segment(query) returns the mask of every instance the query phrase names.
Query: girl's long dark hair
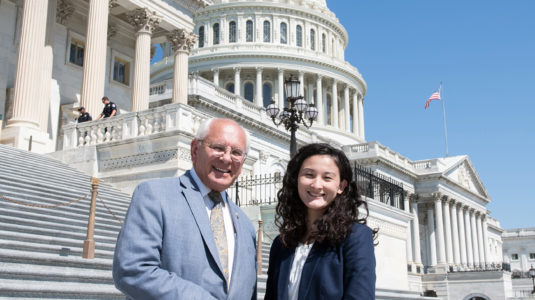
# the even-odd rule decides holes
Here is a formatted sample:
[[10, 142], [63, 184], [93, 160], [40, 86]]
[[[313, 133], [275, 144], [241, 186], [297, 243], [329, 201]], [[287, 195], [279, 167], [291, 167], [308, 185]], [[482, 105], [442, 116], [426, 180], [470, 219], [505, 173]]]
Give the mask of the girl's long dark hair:
[[[353, 178], [353, 171], [349, 161], [343, 152], [327, 144], [315, 143], [300, 148], [296, 155], [288, 163], [287, 170], [283, 178], [283, 187], [277, 192], [278, 202], [276, 208], [275, 224], [279, 227], [281, 242], [287, 247], [294, 248], [305, 235], [307, 230], [306, 224], [307, 208], [300, 199], [298, 192], [298, 175], [304, 161], [308, 158], [315, 155], [327, 155], [333, 158], [340, 171], [340, 182], [346, 180], [348, 184], [342, 193], [336, 196], [323, 215], [316, 223], [317, 230], [311, 233], [310, 239], [318, 243], [333, 246], [339, 245], [350, 232], [354, 222], [365, 224], [368, 213], [367, 203], [361, 199], [357, 186]], [[359, 209], [361, 205], [366, 212], [364, 216], [359, 217]], [[377, 231], [373, 230], [374, 237]]]

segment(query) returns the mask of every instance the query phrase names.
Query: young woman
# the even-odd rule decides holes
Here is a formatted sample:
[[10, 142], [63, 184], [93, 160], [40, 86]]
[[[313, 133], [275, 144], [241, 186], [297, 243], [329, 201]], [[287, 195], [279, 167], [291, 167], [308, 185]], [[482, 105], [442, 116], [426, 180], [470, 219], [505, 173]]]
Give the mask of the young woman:
[[[343, 152], [327, 144], [311, 144], [301, 148], [288, 164], [287, 171], [283, 179], [283, 187], [278, 193], [278, 203], [276, 207], [276, 223], [280, 230], [280, 234], [273, 242], [270, 253], [266, 294], [264, 299], [326, 299], [330, 300], [341, 299], [357, 299], [362, 300], [375, 299], [375, 280], [374, 231], [365, 225], [368, 211], [366, 202], [360, 199], [356, 185], [352, 178], [353, 171], [347, 158]], [[359, 207], [363, 208], [366, 214], [359, 217]]]

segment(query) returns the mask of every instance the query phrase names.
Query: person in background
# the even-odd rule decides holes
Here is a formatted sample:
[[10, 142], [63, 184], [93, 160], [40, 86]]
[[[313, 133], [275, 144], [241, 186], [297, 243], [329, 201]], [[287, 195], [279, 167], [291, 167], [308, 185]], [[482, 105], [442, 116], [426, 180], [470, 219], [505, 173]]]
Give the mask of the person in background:
[[[343, 152], [327, 144], [310, 144], [301, 148], [288, 164], [283, 180], [283, 186], [277, 195], [279, 201], [276, 207], [276, 224], [279, 228], [281, 234], [275, 238], [270, 251], [267, 285], [265, 299], [286, 299], [290, 300], [301, 299], [357, 299], [362, 300], [375, 299], [375, 288], [376, 276], [375, 272], [374, 237], [377, 230], [372, 230], [365, 224], [368, 213], [367, 203], [360, 198], [349, 161]], [[359, 207], [364, 211], [364, 215], [359, 214]]]
[[107, 118], [115, 116], [117, 112], [117, 107], [115, 103], [110, 101], [108, 97], [106, 96], [105, 95], [102, 99], [102, 103], [105, 105], [102, 112], [98, 117], [97, 120], [101, 119], [102, 117]]
[[81, 123], [89, 121], [93, 120], [92, 119], [91, 115], [87, 112], [86, 113], [85, 107], [82, 106], [78, 108], [79, 113], [80, 111], [80, 115], [77, 119], [77, 123]]
[[240, 174], [249, 148], [249, 138], [245, 130], [231, 119], [211, 119], [201, 124], [196, 137], [191, 141], [190, 150], [193, 167], [180, 177], [153, 180], [140, 184], [135, 190], [121, 231], [116, 244], [113, 266], [113, 277], [116, 287], [131, 299], [157, 299], [161, 300], [190, 299], [208, 300], [213, 299], [229, 299], [233, 300], [256, 299], [256, 244], [255, 229], [246, 215], [230, 198], [226, 191]]

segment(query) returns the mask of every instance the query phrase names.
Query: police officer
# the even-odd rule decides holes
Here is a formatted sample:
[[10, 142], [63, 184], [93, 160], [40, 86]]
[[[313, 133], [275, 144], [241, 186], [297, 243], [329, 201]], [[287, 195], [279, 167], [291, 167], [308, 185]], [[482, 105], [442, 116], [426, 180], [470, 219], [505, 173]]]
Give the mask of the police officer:
[[88, 122], [86, 121], [91, 121], [92, 119], [91, 115], [87, 112], [83, 106], [82, 106], [78, 108], [79, 113], [80, 111], [80, 116], [77, 118], [77, 122], [79, 123]]
[[111, 102], [107, 96], [104, 96], [102, 99], [102, 103], [105, 105], [103, 110], [102, 112], [97, 119], [98, 120], [102, 118], [103, 116], [104, 118], [113, 117], [117, 112], [117, 108], [115, 103]]

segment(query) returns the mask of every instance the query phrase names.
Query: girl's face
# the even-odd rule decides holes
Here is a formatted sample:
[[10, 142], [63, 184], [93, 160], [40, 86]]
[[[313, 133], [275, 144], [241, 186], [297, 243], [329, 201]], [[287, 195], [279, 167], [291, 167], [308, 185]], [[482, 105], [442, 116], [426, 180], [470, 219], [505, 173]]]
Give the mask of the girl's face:
[[308, 215], [311, 216], [313, 215], [318, 216], [322, 215], [338, 194], [341, 194], [347, 185], [347, 180], [340, 181], [340, 171], [334, 159], [329, 155], [315, 155], [308, 158], [304, 161], [298, 174], [298, 192], [301, 200], [308, 209]]

